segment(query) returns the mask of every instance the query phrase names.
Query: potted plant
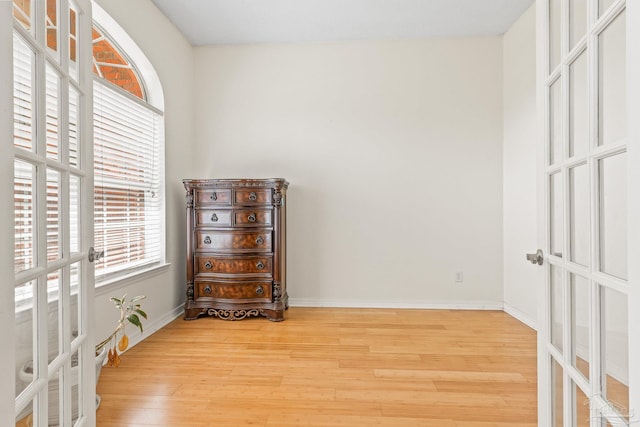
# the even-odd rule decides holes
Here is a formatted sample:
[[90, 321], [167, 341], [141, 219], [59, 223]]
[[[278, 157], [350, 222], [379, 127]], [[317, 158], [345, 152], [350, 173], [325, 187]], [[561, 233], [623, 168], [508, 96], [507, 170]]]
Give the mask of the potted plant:
[[[118, 367], [120, 362], [119, 350], [120, 354], [128, 348], [129, 339], [126, 333], [126, 327], [129, 323], [139, 328], [143, 333], [142, 318], [147, 319], [147, 314], [142, 310], [140, 301], [146, 298], [145, 296], [137, 296], [127, 300], [126, 294], [121, 298], [110, 297], [110, 299], [120, 311], [120, 317], [114, 331], [104, 340], [95, 346], [96, 383], [99, 377], [106, 357], [108, 366]], [[49, 417], [49, 425], [53, 426], [59, 424], [59, 385], [57, 379], [51, 379], [49, 383], [48, 411]], [[33, 380], [33, 361], [24, 364], [17, 376], [26, 384], [30, 384]], [[78, 378], [77, 354], [73, 356], [71, 370], [72, 388], [77, 388]], [[78, 415], [77, 401], [72, 403], [72, 418], [76, 419]], [[26, 420], [26, 425], [30, 425], [30, 416], [26, 409], [25, 413], [18, 415], [17, 420], [29, 415], [29, 419]], [[100, 403], [100, 396], [96, 395], [96, 410]], [[107, 351], [107, 344], [112, 344]]]
[[[126, 294], [121, 298], [110, 297], [110, 299], [120, 311], [120, 318], [117, 325], [112, 334], [100, 343], [96, 345], [96, 355], [98, 355], [109, 342], [113, 344], [108, 351], [108, 359], [107, 366], [111, 366], [118, 367], [120, 363], [120, 359], [118, 351], [123, 352], [128, 348], [129, 340], [125, 330], [129, 323], [139, 328], [141, 333], [144, 331], [140, 317], [147, 319], [147, 314], [141, 308], [140, 301], [146, 298], [145, 296], [137, 296], [127, 301]], [[118, 335], [122, 333], [120, 340], [118, 342]]]

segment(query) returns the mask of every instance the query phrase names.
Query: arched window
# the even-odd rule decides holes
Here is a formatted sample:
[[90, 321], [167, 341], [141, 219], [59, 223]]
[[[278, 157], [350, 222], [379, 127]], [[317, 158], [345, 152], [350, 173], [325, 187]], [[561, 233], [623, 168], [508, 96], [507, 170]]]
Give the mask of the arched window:
[[[159, 80], [146, 58], [124, 31], [103, 11], [94, 2], [93, 51], [94, 99], [94, 246], [105, 251], [105, 257], [96, 264], [96, 281], [98, 285], [144, 269], [164, 263], [165, 252], [164, 235], [164, 125], [160, 102], [151, 105], [150, 98], [163, 99]], [[142, 63], [143, 70], [138, 66], [138, 62]]]
[[[93, 128], [94, 178], [94, 247], [105, 251], [105, 257], [96, 264], [96, 283], [101, 283], [143, 269], [164, 263], [165, 255], [164, 232], [164, 146], [163, 95], [159, 79], [148, 59], [122, 28], [94, 2], [92, 36], [94, 84]], [[28, 151], [33, 149], [31, 139], [31, 76], [29, 72], [29, 49], [17, 49], [16, 64], [20, 65], [16, 74], [16, 130], [15, 145]], [[56, 76], [48, 69], [47, 135], [46, 150], [54, 158], [58, 151], [55, 104], [57, 93], [49, 90]], [[71, 87], [69, 94], [69, 164], [78, 167], [80, 154], [77, 145], [77, 131], [79, 92]], [[46, 48], [53, 56], [58, 54], [59, 35], [57, 1], [46, 1]], [[75, 9], [69, 8], [69, 74], [77, 79], [77, 48], [76, 44], [77, 18]], [[13, 0], [13, 15], [26, 31], [32, 31], [32, 0]], [[28, 265], [32, 247], [16, 238], [16, 262]], [[30, 236], [28, 215], [25, 213], [25, 234]], [[27, 212], [31, 204], [18, 203]], [[17, 208], [17, 216], [23, 212]]]

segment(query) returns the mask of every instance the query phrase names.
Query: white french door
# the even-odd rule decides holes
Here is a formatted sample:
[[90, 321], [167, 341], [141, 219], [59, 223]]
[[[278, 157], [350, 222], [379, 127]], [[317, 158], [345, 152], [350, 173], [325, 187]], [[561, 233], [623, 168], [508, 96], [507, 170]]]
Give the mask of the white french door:
[[13, 0], [13, 157], [14, 239], [14, 326], [15, 394], [15, 421], [36, 426], [59, 425], [95, 425], [95, 364], [93, 325], [90, 315], [93, 302], [93, 268], [86, 259], [92, 239], [93, 178], [92, 139], [91, 9], [89, 0]]
[[632, 28], [640, 26], [637, 0], [537, 0], [538, 82], [538, 108], [544, 144], [539, 161], [540, 181], [544, 188], [539, 203], [544, 225], [539, 236], [543, 250], [545, 279], [539, 294], [538, 364], [539, 410], [539, 426], [623, 426], [640, 424], [638, 344], [640, 329], [634, 310], [639, 310], [637, 258], [631, 257], [640, 243], [637, 218], [630, 213], [638, 211], [640, 183], [629, 179], [632, 169], [640, 168], [636, 124], [640, 117], [631, 117], [631, 108], [640, 101], [640, 93], [629, 91], [637, 78], [628, 72], [640, 46], [640, 39], [631, 39]]

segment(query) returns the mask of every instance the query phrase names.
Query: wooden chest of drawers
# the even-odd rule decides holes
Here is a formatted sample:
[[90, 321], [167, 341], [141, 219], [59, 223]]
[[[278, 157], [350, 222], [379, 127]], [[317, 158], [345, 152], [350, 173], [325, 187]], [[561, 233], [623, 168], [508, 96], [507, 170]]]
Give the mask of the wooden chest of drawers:
[[186, 189], [187, 221], [187, 270], [185, 319], [195, 319], [202, 315], [209, 315], [228, 320], [237, 320], [252, 316], [264, 316], [273, 321], [284, 321], [284, 313], [288, 306], [288, 297], [286, 283], [286, 191], [289, 183], [283, 179], [223, 179], [193, 180], [187, 179], [182, 181]]

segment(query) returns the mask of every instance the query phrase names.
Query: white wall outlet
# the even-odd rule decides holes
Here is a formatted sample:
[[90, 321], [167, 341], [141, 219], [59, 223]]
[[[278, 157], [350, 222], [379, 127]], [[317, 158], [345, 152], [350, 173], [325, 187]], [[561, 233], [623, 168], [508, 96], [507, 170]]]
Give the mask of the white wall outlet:
[[458, 283], [462, 283], [463, 281], [463, 272], [461, 271], [457, 271], [455, 274], [455, 282]]

